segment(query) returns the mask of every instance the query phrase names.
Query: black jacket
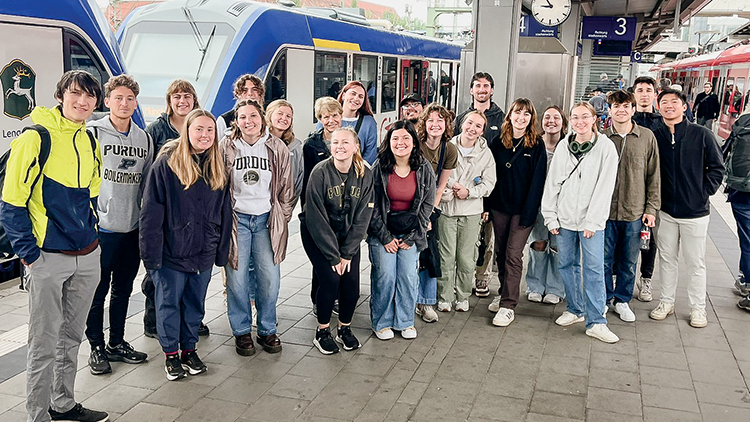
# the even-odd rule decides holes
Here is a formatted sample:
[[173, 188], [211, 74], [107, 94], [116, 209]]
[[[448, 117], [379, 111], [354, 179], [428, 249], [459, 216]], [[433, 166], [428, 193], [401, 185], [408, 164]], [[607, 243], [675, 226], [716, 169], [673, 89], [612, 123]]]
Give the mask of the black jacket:
[[636, 111], [632, 119], [636, 122], [639, 126], [647, 128], [653, 132], [655, 127], [662, 123], [662, 118], [658, 112], [642, 112]]
[[366, 167], [364, 177], [357, 178], [355, 167], [351, 166], [343, 189], [341, 189], [342, 180], [338, 171], [335, 167], [332, 159], [328, 159], [314, 166], [309, 178], [309, 188], [306, 193], [307, 198], [299, 220], [312, 233], [315, 244], [332, 266], [339, 264], [342, 258], [350, 260], [359, 251], [361, 242], [365, 237], [373, 210], [373, 175], [371, 170]]
[[[520, 145], [515, 153], [503, 145], [499, 136], [490, 146], [496, 165], [497, 180], [494, 189], [488, 198], [484, 200], [486, 210], [493, 209], [509, 215], [520, 215], [520, 226], [527, 227], [534, 225], [540, 208], [547, 168], [547, 154], [543, 142], [540, 138], [533, 148], [527, 148]], [[510, 167], [506, 167], [513, 160]]]
[[[417, 186], [412, 206], [409, 211], [417, 215], [419, 223], [418, 228], [400, 238], [410, 246], [416, 245], [420, 252], [427, 248], [427, 229], [434, 206], [436, 191], [435, 187], [436, 179], [432, 166], [426, 159], [422, 157], [422, 163], [416, 172]], [[387, 216], [390, 209], [390, 200], [387, 194], [388, 174], [383, 172], [377, 159], [373, 164], [374, 192], [375, 207], [368, 231], [369, 235], [375, 237], [384, 245], [390, 243], [394, 238], [387, 227]]]
[[331, 153], [323, 138], [323, 129], [321, 129], [310, 134], [310, 135], [305, 141], [303, 147], [303, 159], [304, 167], [303, 182], [300, 199], [301, 199], [301, 205], [304, 207], [306, 200], [306, 191], [309, 178], [314, 167], [319, 163], [331, 157]]
[[662, 122], [653, 129], [658, 144], [661, 176], [661, 210], [676, 218], [696, 218], [708, 215], [710, 210], [709, 197], [717, 191], [723, 179], [724, 169], [721, 151], [712, 132], [702, 126], [684, 120], [675, 126], [675, 134], [671, 133], [668, 127]]
[[[491, 101], [491, 107], [484, 113], [488, 121], [487, 126], [484, 131], [483, 136], [488, 142], [490, 148], [496, 137], [499, 136], [505, 115], [502, 109], [495, 103]], [[464, 117], [470, 112], [475, 110], [472, 100], [472, 104], [469, 109], [458, 115], [455, 121], [454, 136], [461, 133], [461, 127]]]
[[187, 190], [167, 164], [168, 156], [159, 156], [153, 166], [146, 181], [140, 218], [140, 252], [145, 268], [152, 270], [159, 269], [163, 266], [179, 271], [192, 273], [211, 270], [213, 265], [221, 267], [227, 265], [232, 231], [232, 207], [228, 184], [221, 190], [213, 190], [201, 177]]
[[154, 143], [154, 151], [158, 154], [162, 146], [170, 140], [176, 139], [179, 137], [179, 133], [172, 125], [169, 121], [169, 118], [166, 113], [162, 113], [155, 121], [148, 125], [145, 130], [151, 137]]
[[701, 92], [696, 97], [694, 105], [695, 114], [697, 118], [710, 119], [715, 119], [719, 114], [720, 108], [718, 98], [714, 93], [705, 94], [705, 92]]

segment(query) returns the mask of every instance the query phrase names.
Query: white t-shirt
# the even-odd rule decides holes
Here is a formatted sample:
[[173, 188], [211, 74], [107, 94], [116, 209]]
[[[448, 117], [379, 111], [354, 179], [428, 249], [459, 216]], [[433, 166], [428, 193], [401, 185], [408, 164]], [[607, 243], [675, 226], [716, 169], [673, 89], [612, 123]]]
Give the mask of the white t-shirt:
[[474, 147], [475, 146], [469, 147], [463, 147], [460, 143], [460, 142], [456, 145], [458, 145], [458, 149], [461, 151], [462, 155], [462, 156], [466, 156], [470, 154], [473, 151]]
[[265, 143], [265, 135], [252, 146], [241, 139], [234, 139], [234, 144], [237, 149], [237, 155], [232, 169], [233, 173], [233, 191], [235, 199], [234, 210], [242, 214], [255, 215], [261, 215], [270, 211], [271, 207], [271, 195], [270, 186], [272, 175], [268, 153]]

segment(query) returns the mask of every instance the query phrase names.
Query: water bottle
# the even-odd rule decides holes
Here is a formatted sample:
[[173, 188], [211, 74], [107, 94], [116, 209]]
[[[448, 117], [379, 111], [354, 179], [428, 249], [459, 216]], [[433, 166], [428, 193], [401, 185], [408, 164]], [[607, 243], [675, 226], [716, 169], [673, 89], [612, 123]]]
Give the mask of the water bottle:
[[481, 184], [483, 180], [481, 176], [476, 176], [473, 181], [475, 186]]
[[650, 249], [651, 230], [649, 226], [643, 225], [641, 230], [640, 233], [640, 249], [644, 251], [646, 251]]

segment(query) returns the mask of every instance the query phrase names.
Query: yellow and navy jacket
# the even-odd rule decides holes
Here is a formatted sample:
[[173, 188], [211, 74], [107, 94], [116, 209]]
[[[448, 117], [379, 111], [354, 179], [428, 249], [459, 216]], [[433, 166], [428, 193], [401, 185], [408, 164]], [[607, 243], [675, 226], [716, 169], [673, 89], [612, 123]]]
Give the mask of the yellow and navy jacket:
[[38, 132], [30, 130], [24, 132], [11, 143], [11, 152], [6, 169], [6, 176], [0, 204], [0, 220], [17, 255], [30, 264], [39, 257], [40, 250], [53, 252], [82, 250], [97, 240], [96, 200], [98, 196], [101, 182], [101, 154], [98, 140], [94, 151], [84, 125], [75, 123], [63, 117], [59, 106], [52, 109], [37, 107], [31, 112], [31, 121], [44, 127], [50, 132], [51, 144], [49, 157], [36, 184], [32, 186], [40, 170], [38, 160], [41, 142]]

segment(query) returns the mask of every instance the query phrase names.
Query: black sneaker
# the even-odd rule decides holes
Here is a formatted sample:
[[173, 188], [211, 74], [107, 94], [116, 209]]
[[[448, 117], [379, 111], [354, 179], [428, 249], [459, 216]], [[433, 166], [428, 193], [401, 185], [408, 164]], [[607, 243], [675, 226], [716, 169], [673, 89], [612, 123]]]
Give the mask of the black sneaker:
[[106, 354], [109, 361], [125, 362], [131, 364], [139, 364], [145, 362], [148, 356], [146, 353], [136, 351], [127, 341], [122, 341], [119, 345], [112, 347], [108, 345], [106, 348]]
[[329, 327], [321, 329], [317, 329], [315, 337], [313, 343], [318, 349], [322, 354], [328, 355], [333, 354], [339, 352], [339, 349], [331, 335]]
[[349, 351], [357, 349], [361, 346], [358, 340], [354, 335], [351, 330], [351, 326], [340, 326], [337, 330], [337, 335], [335, 339], [337, 342], [341, 344], [344, 350]]
[[178, 355], [170, 355], [166, 357], [165, 370], [167, 377], [168, 381], [173, 381], [185, 378], [187, 374], [182, 365]]
[[210, 334], [208, 326], [201, 322], [198, 331], [198, 335], [201, 336], [207, 336]]
[[181, 359], [183, 366], [191, 375], [195, 375], [200, 374], [207, 371], [207, 367], [198, 356], [195, 350], [183, 353]]
[[52, 420], [63, 421], [99, 422], [104, 422], [109, 420], [108, 415], [106, 412], [97, 411], [84, 408], [79, 402], [73, 408], [68, 411], [63, 413], [55, 411], [51, 407], [48, 411]]
[[738, 307], [745, 310], [750, 311], [750, 295], [742, 299], [738, 302]]
[[333, 314], [338, 315], [339, 315], [339, 301], [337, 298], [334, 302], [333, 308], [332, 310]]
[[105, 374], [113, 372], [108, 361], [104, 345], [100, 345], [92, 348], [88, 363], [89, 363], [90, 371], [92, 375], [100, 375]]

